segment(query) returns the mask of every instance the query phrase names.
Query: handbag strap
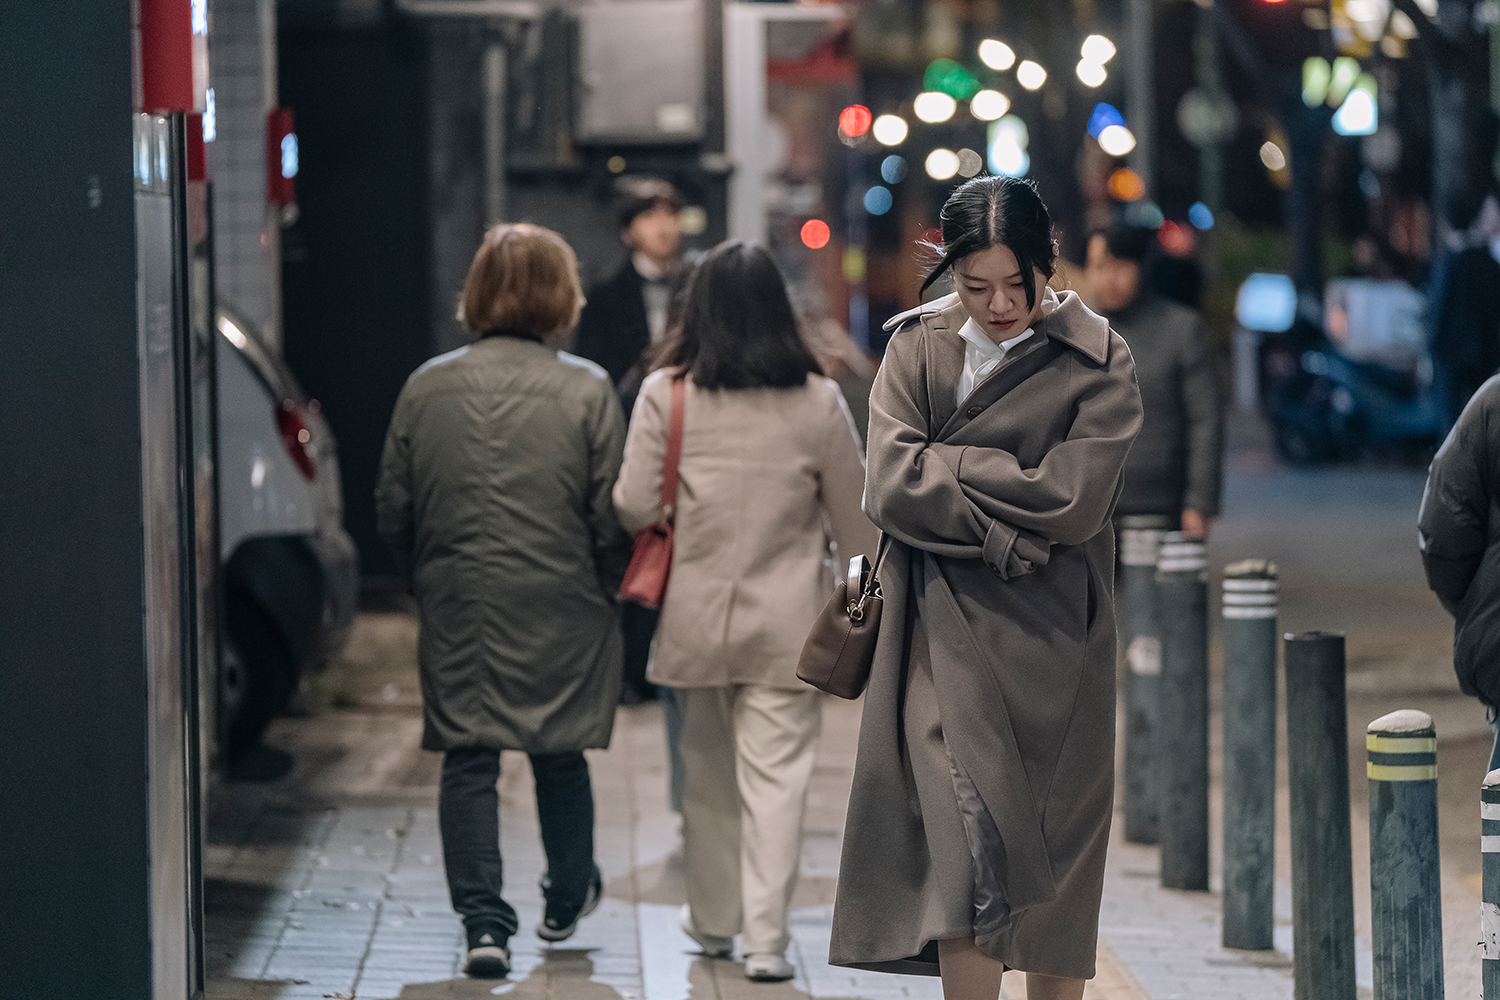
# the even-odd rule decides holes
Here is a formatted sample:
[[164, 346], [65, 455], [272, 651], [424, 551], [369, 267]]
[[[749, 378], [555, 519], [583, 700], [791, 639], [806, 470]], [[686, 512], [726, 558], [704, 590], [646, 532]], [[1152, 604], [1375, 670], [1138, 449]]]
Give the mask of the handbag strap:
[[890, 548], [891, 536], [885, 532], [881, 532], [875, 562], [861, 592], [858, 604], [862, 609], [865, 600], [872, 596], [879, 584], [878, 579], [879, 574]]
[[685, 401], [685, 374], [677, 374], [672, 381], [668, 432], [662, 472], [660, 499], [660, 517], [664, 525], [673, 522], [679, 483], [679, 470], [683, 440]]

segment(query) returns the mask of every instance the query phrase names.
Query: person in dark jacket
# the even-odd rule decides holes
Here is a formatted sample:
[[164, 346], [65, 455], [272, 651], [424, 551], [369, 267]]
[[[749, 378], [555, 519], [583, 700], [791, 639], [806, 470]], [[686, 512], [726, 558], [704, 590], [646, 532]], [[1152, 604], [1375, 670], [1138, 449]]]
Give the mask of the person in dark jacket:
[[[574, 337], [573, 352], [600, 365], [609, 375], [620, 396], [625, 414], [630, 414], [641, 385], [650, 368], [649, 349], [665, 337], [672, 297], [683, 268], [681, 249], [681, 214], [684, 199], [674, 186], [662, 180], [642, 179], [628, 183], [617, 208], [620, 238], [631, 254], [613, 275], [591, 289]], [[646, 677], [650, 648], [658, 617], [656, 612], [627, 602], [622, 617], [625, 647], [625, 673], [624, 700], [628, 703], [654, 700], [658, 693]], [[674, 789], [679, 785], [674, 766]], [[669, 714], [676, 705], [667, 703]]]
[[1154, 235], [1151, 230], [1120, 225], [1092, 234], [1087, 247], [1087, 276], [1099, 310], [1128, 345], [1135, 361], [1144, 414], [1142, 429], [1125, 463], [1123, 492], [1116, 511], [1117, 516], [1157, 515], [1194, 538], [1205, 539], [1220, 508], [1223, 463], [1222, 420], [1216, 371], [1210, 346], [1196, 312], [1143, 289], [1142, 274]]
[[438, 820], [452, 905], [465, 921], [470, 975], [503, 976], [511, 969], [507, 941], [518, 929], [517, 913], [503, 897], [496, 786], [502, 749], [530, 755], [548, 871], [541, 885], [546, 907], [537, 935], [549, 943], [566, 939], [600, 900], [603, 882], [593, 854], [594, 803], [584, 749], [608, 747], [622, 679], [618, 594], [632, 546], [616, 515], [611, 494], [623, 457], [625, 421], [607, 374], [598, 366], [548, 346], [574, 325], [582, 299], [573, 251], [556, 233], [532, 225], [499, 225], [488, 231], [466, 278], [459, 316], [478, 342], [427, 362], [409, 378], [397, 401], [384, 448], [377, 496], [378, 528], [412, 578], [421, 617], [418, 652], [424, 712], [423, 748], [444, 752]]
[[[1500, 704], [1500, 505], [1500, 375], [1486, 381], [1468, 402], [1431, 464], [1419, 515], [1419, 545], [1429, 586], [1455, 620], [1454, 667], [1463, 693], [1480, 698], [1494, 711]], [[1500, 767], [1500, 746], [1497, 742], [1489, 769]]]
[[627, 415], [650, 365], [645, 357], [649, 347], [663, 340], [674, 287], [683, 263], [681, 249], [683, 198], [674, 186], [662, 180], [642, 179], [628, 184], [616, 210], [621, 241], [631, 253], [614, 274], [590, 290], [574, 336], [573, 352], [602, 366], [620, 391]]

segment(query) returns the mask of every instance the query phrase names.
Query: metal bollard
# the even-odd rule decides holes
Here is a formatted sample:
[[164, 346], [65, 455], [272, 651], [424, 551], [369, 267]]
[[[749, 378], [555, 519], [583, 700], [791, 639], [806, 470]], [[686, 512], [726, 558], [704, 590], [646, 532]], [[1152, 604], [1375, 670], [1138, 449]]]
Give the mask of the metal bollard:
[[1229, 949], [1260, 950], [1273, 949], [1276, 756], [1277, 567], [1266, 560], [1246, 560], [1225, 568], [1223, 585], [1224, 707], [1223, 849], [1224, 877], [1222, 944]]
[[1162, 641], [1159, 757], [1163, 782], [1160, 828], [1160, 881], [1167, 888], [1207, 891], [1209, 887], [1208, 758], [1208, 602], [1205, 546], [1199, 541], [1189, 541], [1179, 532], [1171, 532], [1163, 540], [1157, 574]]
[[1370, 839], [1374, 1000], [1443, 1000], [1444, 991], [1437, 796], [1436, 737], [1432, 717], [1418, 710], [1399, 710], [1369, 723], [1366, 740], [1370, 789]]
[[1120, 517], [1120, 565], [1117, 593], [1121, 599], [1120, 634], [1126, 662], [1124, 697], [1126, 712], [1124, 739], [1124, 836], [1127, 843], [1154, 844], [1158, 842], [1161, 792], [1155, 745], [1158, 738], [1161, 647], [1156, 570], [1160, 547], [1169, 526], [1169, 518], [1153, 515]]
[[1480, 912], [1482, 959], [1482, 1000], [1500, 1000], [1500, 769], [1489, 771], [1483, 782], [1481, 792], [1482, 901]]
[[1310, 632], [1285, 636], [1292, 865], [1295, 1000], [1356, 1000], [1352, 861], [1348, 769], [1344, 636], [1336, 633]]

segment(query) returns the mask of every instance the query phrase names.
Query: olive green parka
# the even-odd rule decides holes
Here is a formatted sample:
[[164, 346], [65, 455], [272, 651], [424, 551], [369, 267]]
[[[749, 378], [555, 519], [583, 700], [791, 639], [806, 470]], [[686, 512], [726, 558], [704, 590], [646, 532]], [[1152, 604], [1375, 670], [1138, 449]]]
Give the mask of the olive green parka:
[[610, 494], [622, 461], [625, 427], [620, 405], [605, 371], [589, 362], [529, 340], [496, 335], [427, 362], [409, 378], [397, 401], [385, 445], [376, 499], [379, 531], [411, 574], [420, 613], [419, 659], [424, 707], [424, 749], [439, 750], [473, 746], [547, 753], [608, 746], [621, 682], [622, 645], [616, 594], [630, 553], [630, 539], [618, 522]]

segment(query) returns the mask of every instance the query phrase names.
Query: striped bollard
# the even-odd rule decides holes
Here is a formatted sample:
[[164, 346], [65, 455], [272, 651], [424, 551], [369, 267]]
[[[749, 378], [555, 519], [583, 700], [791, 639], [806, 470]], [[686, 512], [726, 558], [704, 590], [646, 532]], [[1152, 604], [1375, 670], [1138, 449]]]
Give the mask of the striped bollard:
[[1481, 799], [1482, 900], [1481, 907], [1482, 987], [1484, 1000], [1500, 1000], [1500, 768], [1487, 773], [1482, 785]]
[[1416, 710], [1398, 710], [1369, 723], [1366, 740], [1370, 789], [1370, 834], [1374, 1000], [1443, 1000], [1444, 992], [1437, 797], [1436, 736], [1431, 716]]
[[1190, 541], [1180, 532], [1169, 532], [1162, 543], [1157, 573], [1162, 641], [1159, 760], [1163, 779], [1160, 830], [1160, 882], [1163, 887], [1182, 890], [1209, 890], [1208, 597], [1205, 547], [1201, 541]]
[[1124, 739], [1124, 839], [1130, 843], [1155, 844], [1159, 838], [1161, 791], [1155, 744], [1159, 739], [1159, 696], [1161, 667], [1161, 644], [1156, 570], [1161, 544], [1170, 523], [1168, 518], [1151, 515], [1120, 517], [1120, 568], [1117, 592], [1121, 599], [1120, 635], [1126, 663], [1123, 698], [1126, 708]]
[[1293, 912], [1294, 1000], [1356, 1000], [1355, 945], [1344, 638], [1340, 633], [1308, 632], [1285, 636]]
[[1245, 560], [1225, 568], [1223, 581], [1224, 719], [1223, 835], [1224, 877], [1222, 943], [1225, 947], [1246, 950], [1274, 949], [1274, 867], [1276, 767], [1277, 566], [1265, 560]]

